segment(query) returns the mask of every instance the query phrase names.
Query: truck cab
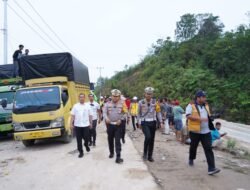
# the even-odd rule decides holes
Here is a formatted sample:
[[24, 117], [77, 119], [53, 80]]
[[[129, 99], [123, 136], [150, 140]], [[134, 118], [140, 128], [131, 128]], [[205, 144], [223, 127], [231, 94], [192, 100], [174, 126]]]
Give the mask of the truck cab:
[[13, 125], [15, 132], [14, 136], [15, 140], [22, 140], [26, 146], [33, 145], [36, 139], [56, 137], [61, 137], [66, 142], [71, 142], [72, 133], [70, 129], [70, 119], [71, 101], [69, 95], [69, 90], [67, 85], [62, 84], [52, 85], [45, 85], [33, 87], [23, 88], [17, 91], [15, 97], [15, 102], [13, 108]]

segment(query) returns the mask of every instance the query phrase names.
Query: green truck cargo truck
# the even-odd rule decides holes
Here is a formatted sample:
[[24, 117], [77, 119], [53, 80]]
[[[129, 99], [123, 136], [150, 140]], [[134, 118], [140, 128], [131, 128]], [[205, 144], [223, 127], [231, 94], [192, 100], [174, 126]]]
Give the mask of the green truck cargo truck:
[[22, 82], [21, 78], [14, 78], [12, 77], [13, 69], [13, 65], [9, 64], [7, 65], [1, 65], [0, 68], [0, 136], [5, 136], [12, 135], [13, 131], [12, 122], [12, 113], [13, 107], [14, 95], [17, 89], [20, 88]]

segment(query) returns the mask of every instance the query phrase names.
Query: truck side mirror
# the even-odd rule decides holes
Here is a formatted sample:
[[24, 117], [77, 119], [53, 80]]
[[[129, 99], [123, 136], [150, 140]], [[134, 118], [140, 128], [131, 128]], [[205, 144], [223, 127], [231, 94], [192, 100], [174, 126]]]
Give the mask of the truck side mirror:
[[1, 106], [4, 108], [8, 107], [7, 106], [7, 100], [6, 99], [2, 99], [1, 102]]
[[65, 105], [68, 100], [68, 96], [66, 92], [62, 92], [62, 96], [61, 94], [62, 98], [63, 105]]

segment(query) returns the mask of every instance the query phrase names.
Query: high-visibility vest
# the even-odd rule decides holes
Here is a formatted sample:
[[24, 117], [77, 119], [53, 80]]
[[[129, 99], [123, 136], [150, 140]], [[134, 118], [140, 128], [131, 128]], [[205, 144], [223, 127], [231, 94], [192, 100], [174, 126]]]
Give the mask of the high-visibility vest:
[[155, 108], [157, 113], [160, 112], [161, 112], [161, 107], [159, 103], [156, 103], [156, 108]]
[[[200, 132], [201, 130], [201, 122], [198, 120], [190, 120], [189, 118], [188, 123], [188, 130], [191, 131], [196, 132]], [[198, 110], [196, 108], [195, 104], [191, 104], [192, 106], [192, 112], [191, 116], [194, 116], [200, 118], [200, 116]], [[210, 112], [209, 107], [206, 103], [205, 107], [208, 113], [209, 116], [210, 114]]]
[[130, 115], [131, 114], [133, 116], [137, 116], [138, 114], [138, 103], [131, 103]]

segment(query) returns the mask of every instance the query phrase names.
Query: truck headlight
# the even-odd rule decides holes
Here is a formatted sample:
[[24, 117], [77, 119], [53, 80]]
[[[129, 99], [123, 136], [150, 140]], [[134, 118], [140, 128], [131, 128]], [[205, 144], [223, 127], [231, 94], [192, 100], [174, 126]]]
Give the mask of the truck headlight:
[[14, 131], [18, 131], [22, 130], [22, 124], [17, 122], [13, 122], [12, 124], [14, 129]]
[[64, 125], [64, 118], [63, 117], [59, 117], [57, 118], [51, 122], [51, 127], [54, 128], [59, 127], [63, 127]]
[[11, 117], [6, 117], [6, 122], [11, 122], [12, 121], [12, 117], [10, 116]]

